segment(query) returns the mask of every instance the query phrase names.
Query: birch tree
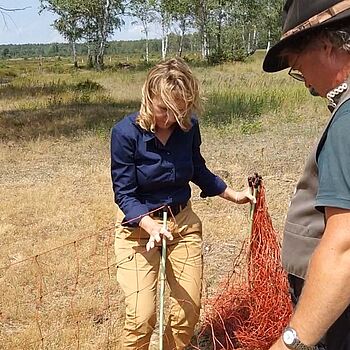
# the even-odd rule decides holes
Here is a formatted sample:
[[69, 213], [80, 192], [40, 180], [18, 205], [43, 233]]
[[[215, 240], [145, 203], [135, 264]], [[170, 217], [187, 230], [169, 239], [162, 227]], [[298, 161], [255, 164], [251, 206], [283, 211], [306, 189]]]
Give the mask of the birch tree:
[[149, 28], [151, 23], [153, 23], [156, 19], [156, 4], [155, 0], [132, 0], [129, 4], [129, 14], [137, 19], [137, 21], [134, 21], [133, 24], [140, 22], [142, 26], [142, 30], [145, 35], [145, 57], [147, 64], [149, 61], [149, 33], [150, 29]]
[[209, 4], [210, 0], [195, 0], [196, 25], [199, 33], [201, 43], [201, 53], [202, 59], [208, 59], [210, 52], [210, 48], [209, 44], [210, 40], [209, 34], [210, 35], [208, 19], [209, 19]]
[[45, 10], [57, 14], [59, 18], [54, 21], [53, 26], [71, 45], [72, 49], [73, 61], [74, 66], [78, 68], [78, 64], [76, 50], [76, 44], [79, 39], [81, 39], [83, 31], [80, 25], [81, 15], [82, 14], [81, 10], [83, 4], [81, 0], [41, 0], [41, 7], [39, 13]]
[[75, 45], [78, 40], [83, 39], [87, 40], [90, 56], [92, 52], [94, 59], [92, 63], [97, 69], [103, 69], [104, 65], [104, 58], [107, 40], [116, 28], [120, 28], [123, 23], [121, 16], [123, 9], [122, 0], [91, 0], [87, 1], [81, 0], [41, 0], [41, 11], [46, 10], [54, 13], [60, 17], [52, 24], [72, 45], [74, 60], [74, 64], [77, 66]]
[[195, 3], [191, 0], [174, 0], [168, 1], [165, 5], [174, 25], [174, 21], [178, 27], [180, 31], [178, 32], [175, 28], [175, 32], [179, 38], [178, 54], [181, 58], [183, 52], [183, 48], [184, 40], [185, 35], [189, 29], [194, 27], [195, 9]]
[[169, 3], [173, 0], [159, 0], [157, 4], [157, 6], [159, 17], [159, 22], [161, 26], [162, 33], [161, 38], [161, 53], [163, 61], [166, 58], [168, 50], [168, 43], [169, 37], [172, 18], [168, 8], [170, 8]]
[[264, 21], [264, 26], [265, 30], [262, 32], [262, 36], [267, 44], [266, 45], [266, 50], [269, 50], [273, 42], [277, 41], [281, 35], [281, 20], [280, 15], [282, 11], [283, 7], [283, 0], [267, 0], [263, 15]]
[[115, 30], [120, 28], [124, 23], [121, 17], [124, 11], [124, 8], [121, 0], [90, 0], [85, 3], [82, 16], [83, 36], [87, 42], [88, 48], [90, 55], [89, 61], [91, 61], [93, 55], [93, 61], [92, 63], [96, 69], [100, 70], [104, 68], [104, 57], [108, 38], [113, 34]]

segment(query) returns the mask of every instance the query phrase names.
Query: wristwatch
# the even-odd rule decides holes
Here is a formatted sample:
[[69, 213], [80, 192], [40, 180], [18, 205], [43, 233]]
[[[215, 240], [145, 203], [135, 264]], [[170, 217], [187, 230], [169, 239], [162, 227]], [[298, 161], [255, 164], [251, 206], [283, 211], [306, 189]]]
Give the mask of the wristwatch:
[[282, 339], [284, 344], [288, 349], [295, 350], [317, 350], [317, 346], [309, 346], [302, 343], [298, 338], [297, 333], [292, 327], [288, 326], [289, 327], [286, 327], [282, 335]]

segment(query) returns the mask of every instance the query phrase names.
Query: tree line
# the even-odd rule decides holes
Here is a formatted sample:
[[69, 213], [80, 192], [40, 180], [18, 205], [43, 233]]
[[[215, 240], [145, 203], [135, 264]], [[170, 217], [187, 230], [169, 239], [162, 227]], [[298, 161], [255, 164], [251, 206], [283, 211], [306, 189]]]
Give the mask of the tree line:
[[[0, 59], [33, 58], [48, 57], [65, 58], [71, 56], [72, 52], [70, 43], [50, 43], [48, 44], [0, 44]], [[117, 40], [108, 41], [105, 54], [109, 56], [113, 56], [121, 62], [127, 63], [128, 60], [131, 63], [135, 61], [146, 61], [145, 52], [145, 38], [138, 40]], [[198, 56], [197, 52], [199, 49], [198, 42], [198, 38], [196, 34], [189, 34], [184, 37], [184, 41], [183, 45], [185, 58], [194, 59]], [[158, 60], [161, 52], [161, 48], [162, 44], [161, 39], [149, 39], [149, 44], [150, 58]], [[86, 57], [88, 53], [88, 49], [85, 43], [77, 43], [75, 47], [78, 58], [78, 63], [84, 62], [86, 65]], [[176, 34], [169, 34], [169, 40], [168, 55], [177, 55], [179, 38]]]
[[218, 62], [232, 60], [240, 60], [252, 54], [260, 46], [268, 47], [280, 37], [280, 15], [284, 0], [114, 0], [41, 0], [40, 12], [49, 11], [58, 15], [53, 25], [70, 44], [73, 58], [74, 65], [78, 67], [78, 57], [77, 44], [84, 45], [89, 66], [98, 69], [103, 69], [108, 40], [116, 29], [123, 29], [125, 16], [130, 16], [134, 22], [141, 25], [144, 36], [144, 59], [148, 63], [153, 42], [150, 38], [150, 24], [156, 24], [161, 30], [161, 35], [159, 51], [164, 60], [168, 54], [170, 39], [176, 37], [177, 47], [176, 51], [179, 56], [183, 56], [187, 37], [197, 40], [191, 43], [191, 47], [199, 51], [202, 59], [212, 62]]

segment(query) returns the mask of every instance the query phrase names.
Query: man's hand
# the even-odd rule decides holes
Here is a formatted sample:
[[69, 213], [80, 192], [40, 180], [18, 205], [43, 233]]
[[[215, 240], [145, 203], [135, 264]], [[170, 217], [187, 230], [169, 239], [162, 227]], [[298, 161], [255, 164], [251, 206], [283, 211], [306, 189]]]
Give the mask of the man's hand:
[[269, 350], [288, 350], [288, 349], [284, 344], [281, 338], [279, 338], [270, 348]]

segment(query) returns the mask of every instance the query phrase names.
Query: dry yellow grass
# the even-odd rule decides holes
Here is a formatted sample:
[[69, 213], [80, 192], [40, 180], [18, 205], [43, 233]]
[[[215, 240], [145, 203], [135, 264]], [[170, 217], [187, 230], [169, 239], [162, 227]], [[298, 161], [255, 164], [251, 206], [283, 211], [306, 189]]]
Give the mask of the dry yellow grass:
[[[1, 239], [0, 260], [0, 349], [114, 349], [119, 347], [123, 318], [123, 297], [116, 282], [116, 270], [113, 266], [113, 230], [115, 210], [109, 172], [109, 128], [124, 115], [137, 108], [145, 72], [115, 72], [95, 73], [84, 71], [72, 73], [54, 74], [29, 68], [8, 86], [0, 87], [0, 235]], [[268, 76], [260, 72], [260, 60], [247, 64], [234, 64], [211, 68], [197, 68], [196, 72], [201, 80], [205, 96], [221, 89], [228, 94], [233, 92], [258, 93], [267, 90], [282, 96], [281, 106], [277, 110], [265, 111], [258, 118], [249, 121], [252, 134], [242, 133], [242, 120], [213, 128], [216, 116], [212, 114], [202, 126], [203, 141], [202, 152], [209, 166], [235, 188], [244, 188], [247, 176], [257, 171], [264, 177], [270, 211], [276, 228], [281, 231], [290, 196], [303, 166], [304, 159], [315, 141], [327, 115], [325, 106], [318, 107], [316, 102], [303, 91], [303, 87], [290, 82], [283, 74]], [[233, 257], [238, 253], [241, 243], [248, 233], [248, 207], [232, 205], [218, 198], [200, 199], [198, 189], [193, 187], [193, 207], [204, 223], [205, 294], [212, 294], [220, 280], [230, 269]], [[87, 79], [98, 83], [104, 88], [93, 92], [75, 90], [74, 85]], [[10, 68], [17, 69], [14, 61]]]

